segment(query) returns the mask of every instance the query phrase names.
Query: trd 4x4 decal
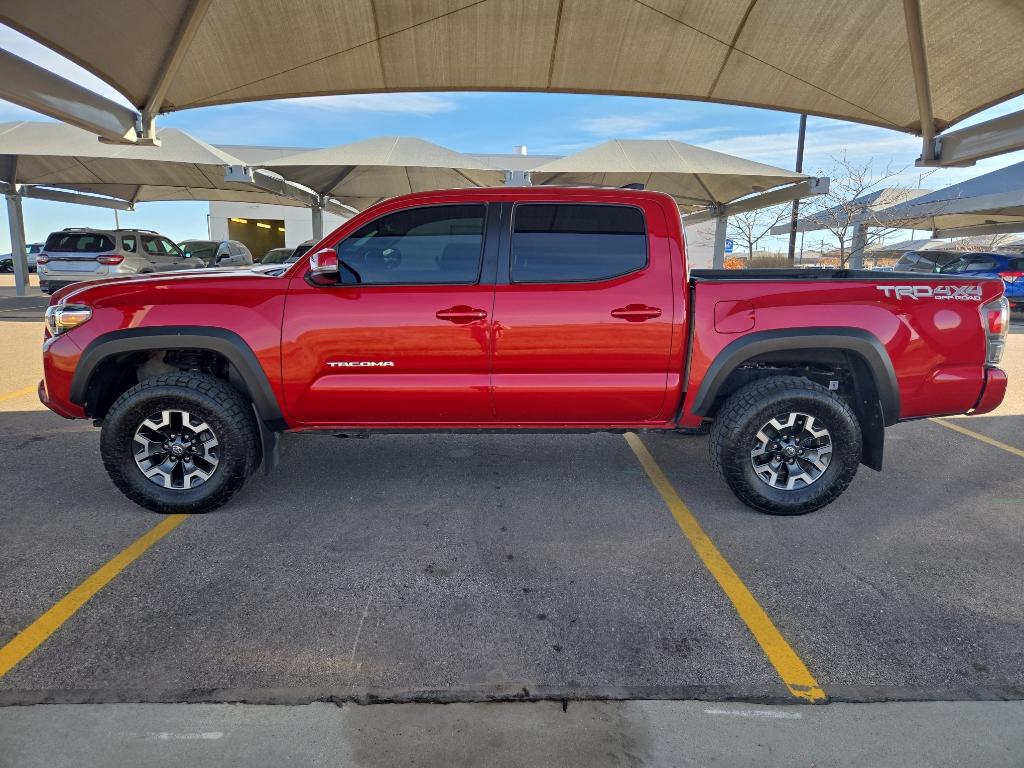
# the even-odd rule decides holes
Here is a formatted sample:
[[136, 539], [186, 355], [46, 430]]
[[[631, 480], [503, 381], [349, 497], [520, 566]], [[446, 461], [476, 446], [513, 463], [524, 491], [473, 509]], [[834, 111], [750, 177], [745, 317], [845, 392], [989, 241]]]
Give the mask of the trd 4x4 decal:
[[930, 298], [938, 300], [981, 301], [982, 291], [980, 285], [941, 285], [937, 286], [923, 285], [879, 285], [875, 287], [889, 297], [893, 297], [897, 299], [911, 299], [916, 300]]

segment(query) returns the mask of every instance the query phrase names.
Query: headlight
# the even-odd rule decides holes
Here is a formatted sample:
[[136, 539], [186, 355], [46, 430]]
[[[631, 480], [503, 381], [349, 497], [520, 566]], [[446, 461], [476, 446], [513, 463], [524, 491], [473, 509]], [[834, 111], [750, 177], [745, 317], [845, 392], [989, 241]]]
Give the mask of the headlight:
[[56, 305], [47, 307], [45, 314], [45, 321], [47, 329], [53, 336], [57, 336], [89, 320], [93, 314], [91, 308], [83, 305]]

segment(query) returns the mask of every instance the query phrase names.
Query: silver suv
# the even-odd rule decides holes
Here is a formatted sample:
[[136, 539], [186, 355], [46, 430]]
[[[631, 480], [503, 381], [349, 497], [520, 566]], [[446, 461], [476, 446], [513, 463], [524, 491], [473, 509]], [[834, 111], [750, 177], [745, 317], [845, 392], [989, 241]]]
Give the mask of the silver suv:
[[37, 258], [37, 270], [41, 290], [50, 293], [73, 283], [112, 277], [176, 270], [201, 268], [207, 266], [202, 260], [189, 257], [171, 240], [153, 231], [132, 229], [105, 230], [78, 228], [69, 228], [51, 234]]

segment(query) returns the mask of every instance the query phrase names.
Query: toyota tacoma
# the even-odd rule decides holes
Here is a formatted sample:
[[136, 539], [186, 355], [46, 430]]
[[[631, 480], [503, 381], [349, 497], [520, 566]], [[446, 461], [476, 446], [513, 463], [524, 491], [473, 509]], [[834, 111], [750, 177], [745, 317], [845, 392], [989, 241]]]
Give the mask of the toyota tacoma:
[[907, 419], [991, 411], [1002, 401], [1008, 380], [998, 365], [1007, 333], [1008, 309], [1000, 280], [831, 269], [691, 271], [678, 210], [671, 197], [650, 191], [540, 187], [436, 191], [391, 199], [358, 214], [292, 264], [273, 270], [217, 270], [94, 281], [57, 290], [47, 310], [40, 400], [62, 417], [94, 420], [101, 428], [101, 458], [115, 485], [136, 503], [158, 512], [203, 512], [228, 501], [255, 471], [275, 466], [280, 432], [639, 431], [710, 433], [711, 461], [734, 494], [750, 507], [772, 514], [802, 514], [829, 504], [847, 488], [860, 464], [881, 470], [885, 427]]

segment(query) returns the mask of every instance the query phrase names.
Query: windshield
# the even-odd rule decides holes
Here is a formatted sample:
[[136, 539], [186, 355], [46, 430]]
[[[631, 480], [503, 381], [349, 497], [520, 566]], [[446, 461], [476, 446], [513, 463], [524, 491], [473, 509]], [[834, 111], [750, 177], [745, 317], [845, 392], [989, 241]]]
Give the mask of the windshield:
[[186, 257], [201, 258], [211, 258], [214, 256], [218, 246], [218, 242], [206, 241], [196, 241], [192, 242], [185, 242], [178, 244]]
[[285, 263], [288, 258], [292, 253], [292, 249], [286, 248], [279, 248], [268, 251], [261, 260], [261, 264], [280, 264]]

